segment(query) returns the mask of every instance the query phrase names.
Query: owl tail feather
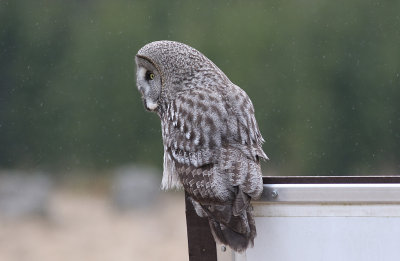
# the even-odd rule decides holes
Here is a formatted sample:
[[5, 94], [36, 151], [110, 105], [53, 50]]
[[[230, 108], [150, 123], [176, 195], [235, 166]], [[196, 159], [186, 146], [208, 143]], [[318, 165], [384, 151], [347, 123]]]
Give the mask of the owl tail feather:
[[241, 215], [237, 216], [233, 216], [233, 215], [229, 218], [229, 222], [220, 222], [213, 218], [209, 216], [209, 222], [211, 230], [215, 240], [220, 243], [231, 247], [234, 251], [241, 252], [245, 251], [249, 247], [253, 247], [254, 243], [254, 239], [256, 236], [256, 228], [254, 218], [251, 212], [251, 205], [247, 209], [242, 211]]

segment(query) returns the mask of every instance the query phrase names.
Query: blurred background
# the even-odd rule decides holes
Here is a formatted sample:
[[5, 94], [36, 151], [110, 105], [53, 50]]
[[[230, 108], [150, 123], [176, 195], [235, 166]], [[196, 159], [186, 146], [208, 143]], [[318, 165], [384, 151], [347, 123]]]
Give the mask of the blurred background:
[[266, 141], [264, 149], [271, 160], [263, 164], [264, 175], [397, 175], [400, 171], [400, 1], [345, 1], [312, 0], [304, 1], [129, 1], [125, 0], [101, 1], [0, 0], [0, 260], [187, 260], [187, 252], [182, 192], [159, 193], [162, 165], [162, 148], [160, 122], [156, 114], [145, 112], [135, 85], [134, 57], [139, 48], [151, 41], [166, 39], [183, 42], [201, 51], [223, 70], [232, 81], [244, 89], [252, 99], [261, 131]]

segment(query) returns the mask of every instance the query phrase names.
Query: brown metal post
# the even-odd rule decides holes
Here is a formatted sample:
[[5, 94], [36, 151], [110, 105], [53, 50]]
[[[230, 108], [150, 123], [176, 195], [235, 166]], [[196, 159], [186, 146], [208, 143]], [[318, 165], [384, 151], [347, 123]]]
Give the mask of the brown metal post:
[[217, 261], [216, 244], [211, 233], [209, 225], [207, 218], [200, 218], [196, 213], [194, 209], [192, 204], [185, 193], [186, 214], [187, 230], [188, 243], [189, 257], [189, 261]]

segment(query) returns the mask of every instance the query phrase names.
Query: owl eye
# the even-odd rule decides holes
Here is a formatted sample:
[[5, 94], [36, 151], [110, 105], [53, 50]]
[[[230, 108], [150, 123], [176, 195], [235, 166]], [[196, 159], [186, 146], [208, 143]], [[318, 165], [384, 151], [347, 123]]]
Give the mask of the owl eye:
[[153, 80], [155, 77], [154, 73], [150, 72], [152, 71], [147, 71], [146, 74], [146, 80]]

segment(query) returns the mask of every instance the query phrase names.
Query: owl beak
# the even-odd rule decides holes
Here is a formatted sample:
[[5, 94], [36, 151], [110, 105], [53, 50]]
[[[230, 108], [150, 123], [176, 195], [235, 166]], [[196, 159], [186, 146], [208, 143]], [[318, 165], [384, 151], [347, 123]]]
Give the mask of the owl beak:
[[148, 106], [145, 98], [143, 96], [142, 99], [144, 106], [147, 111], [151, 111], [151, 110]]
[[146, 99], [145, 99], [142, 97], [143, 102], [146, 110], [149, 111], [157, 111], [155, 110], [159, 107], [158, 106], [157, 102], [149, 101]]

